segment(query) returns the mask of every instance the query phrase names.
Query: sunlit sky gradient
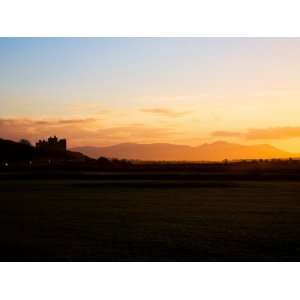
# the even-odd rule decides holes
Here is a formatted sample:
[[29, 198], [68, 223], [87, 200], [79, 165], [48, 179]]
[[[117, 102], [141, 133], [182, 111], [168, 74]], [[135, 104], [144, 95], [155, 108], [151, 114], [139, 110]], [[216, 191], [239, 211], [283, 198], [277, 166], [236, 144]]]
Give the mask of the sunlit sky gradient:
[[33, 142], [54, 134], [68, 138], [70, 146], [91, 145], [98, 146], [129, 142], [149, 143], [160, 142], [195, 145], [221, 140], [246, 144], [256, 144], [267, 143], [292, 152], [300, 153], [300, 39], [197, 38], [4, 38], [0, 38], [0, 137], [13, 139], [28, 138]]

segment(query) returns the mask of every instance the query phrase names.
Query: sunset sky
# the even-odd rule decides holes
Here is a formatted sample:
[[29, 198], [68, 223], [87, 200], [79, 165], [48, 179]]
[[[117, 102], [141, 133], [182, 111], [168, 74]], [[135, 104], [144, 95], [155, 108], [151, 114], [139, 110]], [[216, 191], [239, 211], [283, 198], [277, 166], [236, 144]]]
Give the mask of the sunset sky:
[[87, 145], [100, 146], [127, 142], [148, 143], [171, 143], [193, 145], [222, 140], [244, 144], [270, 144], [291, 152], [300, 153], [300, 39], [195, 38], [14, 38], [0, 38], [0, 137], [17, 140], [27, 138], [33, 142], [40, 138], [55, 134], [67, 138], [70, 146], [80, 146]]

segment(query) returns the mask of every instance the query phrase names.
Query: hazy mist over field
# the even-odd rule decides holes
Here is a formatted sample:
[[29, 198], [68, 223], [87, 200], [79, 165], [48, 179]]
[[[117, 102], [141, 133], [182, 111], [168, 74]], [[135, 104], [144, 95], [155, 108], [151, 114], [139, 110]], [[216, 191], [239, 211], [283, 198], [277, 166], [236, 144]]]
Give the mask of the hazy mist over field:
[[300, 155], [289, 153], [268, 145], [256, 145], [248, 146], [223, 142], [214, 142], [216, 143], [206, 144], [196, 147], [182, 145], [162, 144], [132, 144], [128, 143], [105, 147], [83, 147], [73, 148], [72, 150], [80, 152], [93, 158], [97, 158], [101, 156], [112, 158], [127, 159], [149, 160], [152, 161], [158, 160], [171, 161], [220, 161], [226, 159], [232, 160], [251, 159], [261, 159], [284, 158], [296, 157]]

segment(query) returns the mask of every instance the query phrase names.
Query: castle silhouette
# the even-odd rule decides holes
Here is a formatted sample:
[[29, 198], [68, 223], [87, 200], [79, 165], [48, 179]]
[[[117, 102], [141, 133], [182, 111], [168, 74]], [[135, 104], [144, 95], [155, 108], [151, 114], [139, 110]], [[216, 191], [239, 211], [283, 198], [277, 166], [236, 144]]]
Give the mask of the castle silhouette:
[[66, 139], [59, 139], [55, 136], [53, 137], [49, 137], [47, 141], [45, 140], [40, 140], [36, 143], [36, 147], [37, 151], [45, 153], [62, 153], [67, 151], [67, 143]]

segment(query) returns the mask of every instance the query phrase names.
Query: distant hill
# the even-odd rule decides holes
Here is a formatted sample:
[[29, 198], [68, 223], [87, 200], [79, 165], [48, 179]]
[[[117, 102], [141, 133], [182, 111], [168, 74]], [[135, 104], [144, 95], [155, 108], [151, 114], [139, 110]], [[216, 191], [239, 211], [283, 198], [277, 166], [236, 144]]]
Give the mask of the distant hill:
[[34, 147], [30, 145], [22, 143], [16, 142], [10, 140], [0, 139], [0, 160], [29, 160], [33, 158], [34, 154]]
[[110, 158], [143, 160], [150, 161], [158, 160], [173, 161], [218, 161], [226, 159], [230, 160], [249, 159], [255, 159], [260, 158], [264, 159], [279, 158], [284, 158], [295, 157], [295, 155], [281, 150], [269, 145], [264, 144], [260, 145], [242, 145], [220, 141], [209, 144], [205, 144], [195, 147], [183, 145], [165, 144], [143, 144], [127, 143], [104, 147], [79, 147], [71, 149], [74, 151], [80, 152], [90, 157], [95, 158], [102, 156]]
[[[0, 161], [14, 161], [31, 160], [43, 158], [43, 156], [37, 152], [35, 147], [29, 144], [3, 139], [0, 138]], [[47, 153], [47, 158], [61, 159], [76, 160], [83, 160], [87, 158], [84, 154], [74, 151], [66, 151], [63, 153]]]

